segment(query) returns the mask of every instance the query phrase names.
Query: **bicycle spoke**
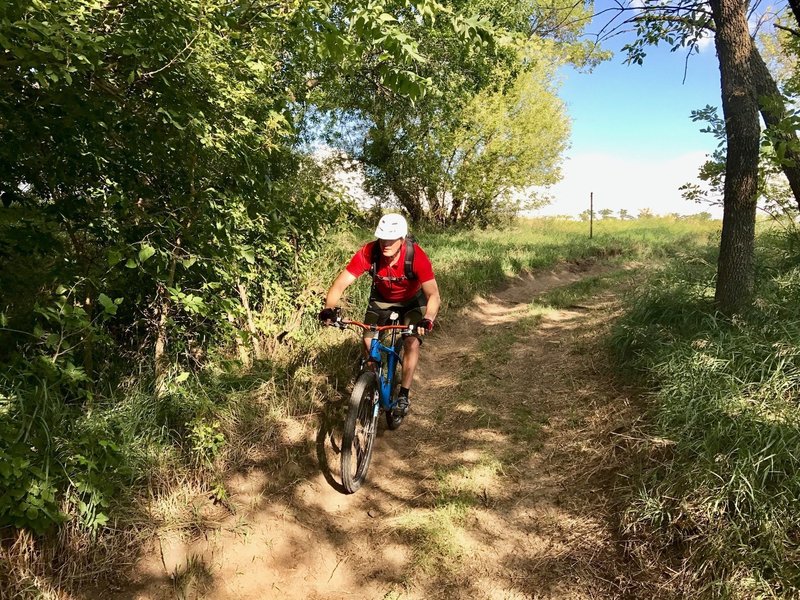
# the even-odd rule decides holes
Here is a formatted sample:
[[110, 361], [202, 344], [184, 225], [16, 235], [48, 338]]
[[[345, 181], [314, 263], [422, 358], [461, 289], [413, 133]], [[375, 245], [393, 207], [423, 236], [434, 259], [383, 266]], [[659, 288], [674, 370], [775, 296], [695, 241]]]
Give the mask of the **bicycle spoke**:
[[342, 478], [345, 489], [351, 493], [357, 490], [365, 479], [369, 465], [374, 439], [375, 429], [373, 424], [377, 382], [372, 374], [364, 374], [357, 382], [350, 403], [350, 407], [345, 428], [348, 432], [346, 447], [342, 454]]

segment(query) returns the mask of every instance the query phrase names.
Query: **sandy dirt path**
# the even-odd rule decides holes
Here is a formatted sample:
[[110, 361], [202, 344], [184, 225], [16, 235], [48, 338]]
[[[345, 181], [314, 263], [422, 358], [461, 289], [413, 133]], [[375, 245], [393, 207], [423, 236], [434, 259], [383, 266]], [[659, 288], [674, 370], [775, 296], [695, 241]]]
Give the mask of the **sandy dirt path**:
[[175, 598], [254, 599], [438, 599], [619, 598], [627, 595], [627, 566], [616, 538], [612, 486], [617, 460], [617, 439], [635, 416], [626, 392], [613, 384], [599, 338], [617, 313], [615, 294], [607, 291], [568, 309], [539, 314], [530, 304], [542, 293], [604, 271], [604, 267], [592, 266], [519, 277], [494, 295], [479, 298], [459, 316], [454, 316], [426, 342], [413, 393], [411, 414], [397, 431], [379, 430], [368, 480], [356, 495], [340, 493], [335, 442], [341, 409], [331, 404], [314, 441], [308, 437], [286, 450], [281, 465], [258, 464], [227, 482], [237, 514], [219, 518], [217, 525], [192, 537], [163, 535], [138, 567], [136, 581], [115, 597], [136, 600]]

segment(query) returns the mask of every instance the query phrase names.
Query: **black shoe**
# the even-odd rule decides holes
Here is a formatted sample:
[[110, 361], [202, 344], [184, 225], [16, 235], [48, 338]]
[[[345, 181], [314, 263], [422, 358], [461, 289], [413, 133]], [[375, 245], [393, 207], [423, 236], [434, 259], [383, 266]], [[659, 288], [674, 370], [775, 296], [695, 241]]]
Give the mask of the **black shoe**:
[[406, 416], [409, 411], [409, 398], [407, 394], [398, 395], [397, 404], [395, 408], [395, 413], [399, 416]]

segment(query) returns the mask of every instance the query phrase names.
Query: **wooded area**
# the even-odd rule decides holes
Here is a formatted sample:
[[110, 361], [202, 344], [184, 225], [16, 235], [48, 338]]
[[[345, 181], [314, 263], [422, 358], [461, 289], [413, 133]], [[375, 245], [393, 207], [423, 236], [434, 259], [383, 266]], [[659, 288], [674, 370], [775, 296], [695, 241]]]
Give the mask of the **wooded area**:
[[[307, 343], [321, 294], [318, 266], [333, 237], [373, 217], [333, 185], [335, 170], [359, 168], [378, 212], [388, 207], [405, 212], [420, 231], [452, 231], [508, 226], [536, 197], [520, 201], [519, 190], [556, 183], [569, 135], [569, 117], [558, 95], [557, 72], [564, 64], [587, 70], [609, 55], [585, 35], [594, 6], [536, 0], [370, 1], [155, 0], [146, 4], [89, 0], [12, 0], [0, 6], [0, 488], [0, 528], [49, 536], [67, 524], [92, 537], [114, 522], [111, 507], [122, 491], [156, 484], [140, 465], [157, 463], [144, 437], [188, 455], [194, 469], [209, 470], [225, 438], [214, 420], [213, 399], [187, 393], [183, 386], [210, 365], [268, 363], [288, 347]], [[753, 17], [774, 17], [759, 6], [728, 0], [663, 2], [648, 0], [615, 6], [594, 19], [608, 18], [607, 33], [633, 27], [638, 39], [626, 48], [630, 62], [645, 64], [647, 45], [663, 42], [691, 54], [711, 31], [720, 63], [722, 108], [699, 107], [695, 115], [721, 143], [701, 173], [709, 188], [687, 187], [692, 198], [718, 198], [725, 205], [712, 305], [723, 323], [747, 314], [757, 297], [756, 206], [761, 198], [771, 210], [794, 218], [800, 205], [800, 150], [796, 104], [800, 34], [795, 3], [776, 16], [777, 30], [752, 31]], [[224, 502], [224, 490], [213, 487], [214, 498]]]
[[323, 140], [348, 142], [353, 157], [367, 165], [369, 183], [376, 194], [395, 194], [414, 220], [486, 225], [514, 214], [508, 195], [514, 187], [553, 180], [567, 133], [564, 111], [553, 91], [552, 76], [559, 63], [586, 63], [592, 47], [577, 40], [581, 10], [534, 3], [439, 3], [434, 1], [377, 3], [310, 1], [286, 4], [188, 0], [129, 4], [74, 0], [5, 3], [0, 10], [0, 131], [0, 255], [2, 395], [6, 413], [2, 426], [0, 523], [43, 531], [64, 518], [63, 493], [89, 529], [105, 524], [103, 508], [114, 488], [102, 466], [124, 462], [111, 438], [97, 447], [98, 433], [70, 431], [101, 397], [109, 397], [130, 376], [150, 382], [155, 399], [207, 362], [209, 354], [232, 353], [247, 363], [281, 340], [298, 336], [301, 318], [319, 302], [308, 282], [308, 268], [326, 235], [357, 212], [331, 185], [330, 171], [312, 154]]

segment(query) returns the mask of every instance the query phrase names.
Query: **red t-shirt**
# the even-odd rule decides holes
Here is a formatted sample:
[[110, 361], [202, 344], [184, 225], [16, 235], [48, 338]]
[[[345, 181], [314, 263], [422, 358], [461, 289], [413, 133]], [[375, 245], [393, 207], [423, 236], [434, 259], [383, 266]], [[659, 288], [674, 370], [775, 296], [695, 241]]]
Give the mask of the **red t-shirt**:
[[[416, 293], [421, 289], [421, 284], [434, 279], [434, 275], [431, 263], [425, 252], [415, 242], [412, 269], [417, 278], [412, 280], [405, 279], [404, 265], [406, 252], [406, 242], [401, 245], [398, 259], [393, 266], [389, 266], [390, 258], [380, 255], [377, 268], [376, 289], [377, 294], [384, 300], [388, 302], [405, 302], [413, 298]], [[348, 272], [357, 277], [369, 271], [372, 263], [372, 248], [377, 242], [373, 241], [368, 243], [355, 253], [346, 268]]]

